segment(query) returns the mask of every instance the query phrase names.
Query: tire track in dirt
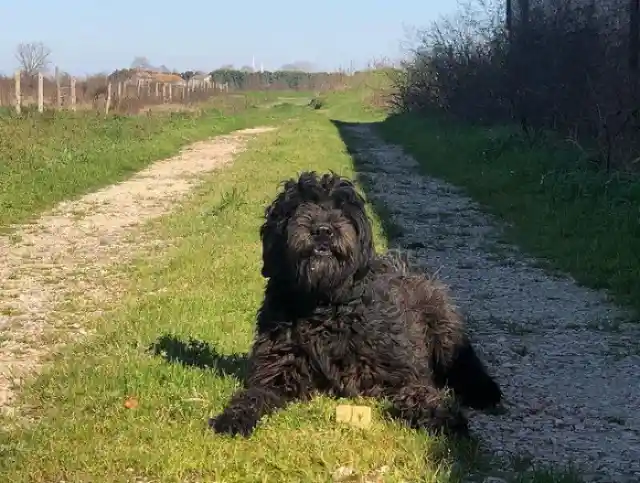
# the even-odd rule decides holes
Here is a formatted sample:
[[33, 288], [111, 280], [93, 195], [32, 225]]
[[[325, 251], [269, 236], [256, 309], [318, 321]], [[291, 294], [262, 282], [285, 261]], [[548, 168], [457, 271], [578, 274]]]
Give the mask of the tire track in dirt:
[[202, 180], [202, 175], [229, 164], [237, 153], [245, 149], [249, 138], [274, 128], [260, 127], [241, 130], [187, 147], [175, 157], [157, 162], [125, 181], [89, 194], [77, 200], [64, 202], [32, 223], [13, 227], [13, 234], [0, 237], [0, 411], [12, 413], [16, 392], [25, 379], [36, 373], [61, 344], [88, 334], [80, 323], [88, 312], [65, 314], [64, 304], [73, 299], [74, 307], [83, 306], [95, 309], [97, 301], [118, 296], [118, 275], [109, 270], [115, 265], [151, 250], [158, 242], [141, 236], [139, 227], [146, 222], [167, 213]]

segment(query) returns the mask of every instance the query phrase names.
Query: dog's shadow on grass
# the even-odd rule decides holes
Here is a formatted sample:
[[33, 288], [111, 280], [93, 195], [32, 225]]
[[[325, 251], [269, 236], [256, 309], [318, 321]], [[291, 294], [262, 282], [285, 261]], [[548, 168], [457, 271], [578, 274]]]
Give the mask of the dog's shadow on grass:
[[160, 337], [149, 346], [149, 351], [155, 355], [163, 357], [168, 363], [178, 363], [188, 367], [194, 367], [211, 370], [221, 377], [233, 377], [241, 381], [245, 380], [247, 369], [248, 359], [246, 354], [237, 354], [225, 355], [220, 353], [208, 343], [191, 338], [185, 341], [173, 335], [166, 334]]
[[[236, 354], [227, 355], [221, 354], [213, 347], [209, 343], [191, 338], [184, 340], [174, 335], [168, 334], [161, 336], [148, 347], [149, 352], [164, 359], [168, 363], [208, 370], [221, 377], [232, 377], [244, 383], [246, 377], [248, 362], [247, 354]], [[481, 456], [478, 447], [478, 441], [473, 437], [468, 441], [461, 441], [453, 442], [443, 439], [431, 447], [429, 457], [431, 461], [456, 461], [456, 474], [466, 475], [472, 465], [475, 472], [482, 471], [486, 458]], [[461, 481], [462, 475], [451, 479], [451, 483]]]

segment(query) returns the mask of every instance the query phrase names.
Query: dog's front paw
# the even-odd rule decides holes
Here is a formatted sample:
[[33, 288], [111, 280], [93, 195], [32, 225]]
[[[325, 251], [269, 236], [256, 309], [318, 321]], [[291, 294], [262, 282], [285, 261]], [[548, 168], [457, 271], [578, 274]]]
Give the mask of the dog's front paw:
[[253, 432], [258, 422], [256, 418], [245, 414], [233, 413], [226, 411], [215, 418], [209, 418], [209, 426], [215, 433], [231, 435], [232, 436], [239, 435], [246, 437], [250, 436]]
[[460, 437], [469, 437], [468, 421], [454, 397], [448, 392], [426, 385], [410, 385], [403, 388], [392, 398], [391, 414], [404, 420], [411, 427], [415, 429], [422, 429], [435, 434], [443, 433], [449, 436]]
[[466, 438], [470, 436], [468, 421], [462, 412], [455, 411], [451, 412], [447, 411], [436, 410], [430, 414], [428, 418], [425, 418], [417, 425], [434, 434], [443, 434], [451, 437]]

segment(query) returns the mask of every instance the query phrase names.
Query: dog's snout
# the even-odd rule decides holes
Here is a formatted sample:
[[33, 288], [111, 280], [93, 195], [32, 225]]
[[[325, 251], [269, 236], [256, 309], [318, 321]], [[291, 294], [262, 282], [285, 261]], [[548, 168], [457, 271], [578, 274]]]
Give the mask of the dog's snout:
[[323, 237], [330, 237], [332, 234], [332, 230], [330, 226], [326, 224], [320, 224], [315, 226], [313, 230], [313, 234], [316, 236]]

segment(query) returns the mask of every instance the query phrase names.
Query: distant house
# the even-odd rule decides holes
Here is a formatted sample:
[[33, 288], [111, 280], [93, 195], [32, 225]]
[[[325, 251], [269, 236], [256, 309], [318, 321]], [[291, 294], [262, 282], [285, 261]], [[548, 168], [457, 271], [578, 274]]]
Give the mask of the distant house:
[[207, 87], [212, 85], [212, 78], [210, 74], [206, 74], [202, 73], [203, 74], [197, 74], [192, 77], [189, 81], [189, 84], [195, 87], [207, 86]]
[[157, 73], [152, 73], [153, 81], [158, 82], [170, 84], [177, 86], [185, 86], [186, 82], [181, 76], [177, 74]]
[[214, 82], [212, 75], [203, 73], [197, 73], [190, 78], [187, 85], [194, 89], [207, 88], [215, 88], [220, 90], [224, 90], [228, 91], [229, 88], [228, 83], [218, 83]]
[[146, 86], [155, 83], [161, 83], [170, 84], [176, 86], [183, 86], [187, 83], [179, 75], [143, 69], [135, 69], [132, 75], [128, 78], [126, 82], [131, 85], [137, 85]]

